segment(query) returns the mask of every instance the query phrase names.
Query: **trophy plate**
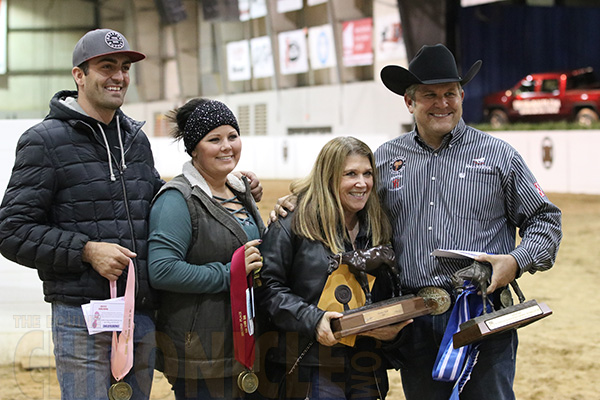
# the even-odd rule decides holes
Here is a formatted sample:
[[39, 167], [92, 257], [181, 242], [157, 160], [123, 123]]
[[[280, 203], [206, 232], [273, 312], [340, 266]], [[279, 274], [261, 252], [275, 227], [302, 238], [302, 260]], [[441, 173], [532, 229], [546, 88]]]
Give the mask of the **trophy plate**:
[[455, 349], [478, 341], [489, 336], [510, 330], [519, 328], [552, 314], [550, 308], [544, 303], [539, 303], [535, 300], [532, 300], [510, 306], [494, 312], [485, 314], [470, 320], [460, 325], [458, 332], [453, 335], [453, 345]]
[[337, 340], [350, 335], [356, 335], [371, 330], [401, 322], [409, 319], [427, 314], [431, 312], [425, 303], [422, 297], [411, 295], [400, 296], [368, 305], [346, 311], [342, 317], [331, 320], [331, 328]]

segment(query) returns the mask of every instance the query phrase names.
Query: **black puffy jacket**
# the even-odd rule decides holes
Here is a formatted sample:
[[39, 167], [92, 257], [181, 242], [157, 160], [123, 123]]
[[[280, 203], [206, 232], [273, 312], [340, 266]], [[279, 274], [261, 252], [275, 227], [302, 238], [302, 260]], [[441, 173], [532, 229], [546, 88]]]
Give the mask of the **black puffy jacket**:
[[[94, 119], [79, 113], [61, 101], [68, 97], [76, 97], [76, 92], [62, 90], [51, 99], [49, 115], [40, 123], [27, 130], [18, 141], [14, 168], [0, 210], [0, 251], [6, 258], [31, 268], [36, 268], [43, 283], [45, 300], [51, 302], [58, 301], [76, 305], [86, 303], [93, 299], [106, 299], [110, 297], [108, 281], [81, 259], [83, 247], [89, 241], [115, 242], [137, 253], [134, 263], [136, 267], [136, 309], [155, 309], [155, 297], [149, 285], [147, 267], [147, 250], [148, 218], [151, 200], [163, 183], [154, 167], [154, 162], [148, 139], [141, 129], [143, 123], [131, 119], [118, 110], [115, 115], [121, 131], [126, 169], [109, 153], [98, 124], [108, 128]], [[123, 295], [127, 273], [118, 280], [118, 294]], [[115, 178], [111, 180], [111, 168]], [[112, 160], [109, 168], [108, 157]]]

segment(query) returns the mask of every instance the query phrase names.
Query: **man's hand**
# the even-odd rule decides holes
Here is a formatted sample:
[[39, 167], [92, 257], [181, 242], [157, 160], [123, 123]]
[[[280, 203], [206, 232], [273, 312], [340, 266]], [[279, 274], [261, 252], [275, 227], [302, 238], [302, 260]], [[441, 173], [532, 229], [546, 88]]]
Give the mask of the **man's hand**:
[[391, 341], [395, 339], [398, 334], [402, 329], [414, 321], [410, 319], [405, 321], [395, 324], [378, 328], [365, 332], [364, 332], [359, 335], [372, 337], [379, 340], [386, 341]]
[[335, 318], [339, 318], [343, 316], [343, 314], [337, 312], [327, 311], [323, 316], [319, 322], [316, 331], [317, 341], [321, 344], [325, 346], [332, 346], [338, 343], [338, 341], [333, 334], [330, 324], [331, 320]]
[[116, 281], [128, 265], [131, 258], [134, 258], [138, 255], [128, 249], [114, 243], [98, 242], [88, 241], [83, 249], [82, 256], [82, 261], [90, 263], [94, 269], [102, 276], [111, 281]]
[[256, 174], [251, 171], [234, 171], [233, 174], [241, 179], [242, 176], [244, 176], [249, 180], [251, 193], [254, 199], [257, 203], [261, 201], [263, 194], [263, 188]]
[[518, 265], [515, 258], [511, 255], [506, 254], [498, 255], [483, 254], [475, 258], [475, 261], [491, 263], [493, 271], [490, 285], [488, 286], [487, 295], [492, 293], [498, 288], [506, 286], [516, 278], [518, 270]]
[[283, 218], [287, 216], [288, 212], [293, 211], [297, 202], [297, 196], [289, 194], [278, 199], [276, 204], [272, 210], [269, 215], [269, 219], [268, 224], [276, 222], [279, 217]]

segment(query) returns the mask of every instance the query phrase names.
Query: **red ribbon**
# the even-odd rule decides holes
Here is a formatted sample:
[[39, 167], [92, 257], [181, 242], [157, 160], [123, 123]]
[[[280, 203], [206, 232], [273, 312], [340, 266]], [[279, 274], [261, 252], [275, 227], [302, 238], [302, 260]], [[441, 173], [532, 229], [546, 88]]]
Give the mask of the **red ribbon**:
[[253, 324], [252, 315], [248, 315], [248, 307], [253, 308], [252, 283], [252, 275], [246, 276], [245, 259], [245, 245], [235, 251], [232, 257], [230, 273], [230, 292], [232, 315], [232, 319], [234, 350], [235, 359], [249, 369], [252, 369], [255, 357], [255, 342], [254, 335], [249, 333], [249, 324]]

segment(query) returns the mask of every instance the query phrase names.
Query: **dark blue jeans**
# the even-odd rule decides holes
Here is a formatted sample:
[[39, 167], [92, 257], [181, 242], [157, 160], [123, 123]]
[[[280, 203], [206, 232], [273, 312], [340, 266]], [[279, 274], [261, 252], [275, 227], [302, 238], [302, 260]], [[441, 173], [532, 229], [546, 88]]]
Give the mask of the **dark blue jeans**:
[[[440, 316], [426, 316], [415, 318], [414, 322], [403, 330], [402, 344], [399, 350], [401, 365], [401, 374], [403, 389], [407, 400], [448, 400], [452, 391], [454, 383], [436, 381], [432, 379], [432, 371], [451, 311], [450, 310]], [[512, 330], [481, 341], [479, 358], [471, 374], [471, 379], [466, 383], [459, 399], [474, 400], [488, 399], [501, 400], [510, 400], [515, 399], [513, 388], [516, 364], [516, 354], [518, 342], [516, 330]]]
[[[52, 328], [57, 374], [63, 400], [106, 400], [111, 381], [110, 358], [112, 338], [112, 332], [104, 332], [93, 335], [88, 333], [81, 307], [60, 303], [52, 303]], [[130, 384], [133, 390], [132, 400], [144, 400], [149, 398], [153, 376], [155, 353], [155, 326], [152, 318], [147, 314], [136, 312], [134, 319], [134, 365], [124, 381]]]
[[175, 378], [168, 379], [172, 384], [172, 389], [174, 392], [176, 400], [189, 400], [202, 399], [202, 400], [244, 399], [244, 394], [237, 386], [237, 377], [225, 377], [227, 378], [206, 379], [206, 380]]
[[371, 370], [370, 371], [361, 369], [357, 370], [346, 370], [343, 384], [332, 378], [332, 374], [327, 373], [321, 368], [316, 367], [311, 370], [311, 382], [308, 398], [312, 400], [314, 399], [325, 400], [338, 400], [355, 399], [368, 400], [385, 399], [388, 389], [387, 376], [377, 376], [377, 371]]
[[270, 369], [277, 369], [273, 375], [277, 381], [281, 382], [279, 399], [296, 400], [368, 400], [385, 399], [389, 388], [386, 366], [382, 364], [382, 360], [378, 354], [366, 351], [354, 353], [354, 357], [336, 367], [298, 367], [292, 375], [286, 375], [286, 366], [275, 364], [271, 365]]

